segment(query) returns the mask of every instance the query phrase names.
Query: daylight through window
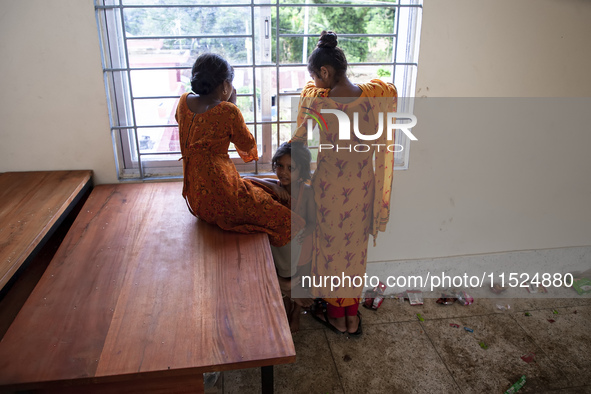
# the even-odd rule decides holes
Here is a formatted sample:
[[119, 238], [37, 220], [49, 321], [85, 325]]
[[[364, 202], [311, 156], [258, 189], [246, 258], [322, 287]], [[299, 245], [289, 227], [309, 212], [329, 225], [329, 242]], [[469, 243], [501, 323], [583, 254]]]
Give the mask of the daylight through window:
[[[100, 38], [113, 142], [120, 177], [139, 179], [182, 175], [175, 111], [179, 96], [190, 89], [190, 69], [195, 58], [202, 52], [215, 52], [226, 58], [235, 68], [234, 84], [238, 93], [237, 103], [257, 141], [260, 158], [258, 162], [244, 164], [231, 148], [230, 154], [240, 172], [263, 173], [271, 171], [270, 160], [277, 146], [290, 139], [293, 127], [291, 102], [310, 78], [306, 68], [307, 58], [315, 46], [322, 30], [334, 30], [339, 36], [339, 45], [345, 52], [350, 65], [349, 76], [353, 82], [364, 82], [376, 78], [395, 83], [401, 98], [414, 96], [422, 5], [422, 0], [347, 1], [343, 0], [117, 0], [95, 0], [95, 6]], [[396, 140], [406, 148], [396, 156], [396, 168], [407, 168], [410, 144], [402, 133]], [[399, 112], [412, 112], [412, 99], [399, 101]]]

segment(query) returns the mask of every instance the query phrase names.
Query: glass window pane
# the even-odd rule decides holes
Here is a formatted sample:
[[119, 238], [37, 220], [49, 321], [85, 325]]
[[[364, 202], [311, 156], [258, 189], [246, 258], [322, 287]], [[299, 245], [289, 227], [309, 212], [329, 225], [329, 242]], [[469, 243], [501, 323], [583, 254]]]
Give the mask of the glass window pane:
[[252, 94], [253, 90], [253, 71], [252, 67], [238, 67], [234, 69], [234, 76], [233, 85], [236, 89], [238, 94]]
[[164, 125], [176, 125], [175, 113], [178, 101], [178, 98], [165, 99], [138, 99], [134, 100], [136, 124], [139, 126]]
[[[344, 50], [348, 63], [379, 62], [391, 62], [393, 49], [393, 37], [339, 37], [338, 42], [338, 46]], [[307, 60], [309, 56], [315, 48], [317, 42], [317, 38], [309, 38], [307, 42], [307, 51], [303, 51], [305, 40], [301, 37], [280, 37], [279, 43], [280, 51], [280, 57], [279, 59], [281, 64], [307, 64]]]
[[143, 166], [146, 170], [146, 174], [151, 172], [147, 169], [153, 167], [178, 167], [180, 162], [178, 161], [181, 157], [180, 153], [176, 154], [143, 154], [142, 152], [141, 157]]
[[200, 53], [209, 52], [213, 52], [222, 56], [232, 64], [250, 64], [252, 57], [252, 47], [250, 38], [201, 38], [197, 39], [128, 39], [128, 51], [130, 66], [132, 68], [191, 66], [195, 59]]
[[[280, 26], [279, 24], [280, 34], [310, 34], [319, 35], [324, 30], [330, 30], [334, 31], [338, 34], [393, 34], [394, 30], [394, 21], [395, 7], [386, 6], [382, 7], [319, 7], [315, 6], [307, 7], [286, 7], [279, 8]], [[309, 24], [304, 24], [307, 19]]]
[[386, 82], [393, 82], [392, 69], [392, 65], [357, 65], [349, 67], [348, 74], [349, 79], [354, 83], [364, 83], [368, 82], [373, 79], [381, 79]]
[[253, 96], [241, 96], [237, 98], [236, 104], [240, 110], [244, 118], [245, 122], [254, 122], [254, 115]]
[[190, 70], [173, 69], [167, 70], [138, 70], [130, 72], [132, 85], [132, 90], [135, 97], [166, 96], [179, 96], [183, 93], [190, 90]]
[[[279, 4], [317, 4], [321, 3], [326, 4], [359, 5], [377, 6], [384, 5], [396, 4], [398, 0], [381, 0], [377, 1], [371, 0], [279, 0]], [[403, 0], [407, 2], [412, 1], [420, 1], [418, 0]]]
[[251, 21], [250, 23], [251, 12], [249, 7], [184, 7], [176, 8], [153, 7], [149, 8], [124, 8], [124, 16], [126, 33], [128, 37], [141, 36], [193, 36], [250, 34]]
[[295, 100], [296, 105], [295, 110], [297, 110], [297, 101], [299, 98], [299, 94], [297, 95], [280, 95], [279, 106], [279, 121], [283, 122], [292, 121], [295, 116], [292, 113], [292, 106], [294, 102], [291, 100]]
[[276, 82], [277, 78], [277, 71], [276, 67], [261, 67], [256, 70], [256, 85], [257, 107], [257, 121], [267, 121], [276, 120], [276, 104], [277, 86]]
[[[288, 124], [282, 123], [284, 124], [280, 124], [279, 133], [279, 145], [283, 144], [291, 139], [293, 133], [294, 125], [290, 124]], [[274, 152], [278, 147], [277, 142], [277, 138], [274, 134], [273, 142], [273, 146], [272, 147]], [[274, 128], [275, 132], [276, 128]]]
[[[161, 5], [170, 6], [180, 5], [182, 6], [191, 5], [195, 5], [196, 0], [122, 0], [122, 5], [154, 5], [163, 6]], [[199, 0], [199, 4], [203, 5], [228, 4], [250, 4], [250, 0]]]
[[[355, 84], [377, 78], [390, 82], [395, 80], [399, 91], [413, 91], [412, 79], [416, 78], [416, 66], [392, 66], [393, 62], [416, 63], [418, 44], [411, 48], [408, 43], [420, 33], [414, 29], [420, 18], [421, 0], [95, 0], [97, 4], [114, 5], [114, 9], [96, 9], [102, 33], [106, 68], [124, 69], [123, 73], [109, 70], [106, 81], [113, 126], [137, 124], [137, 129], [112, 130], [122, 148], [126, 168], [137, 168], [139, 154], [146, 175], [149, 169], [181, 164], [170, 161], [178, 159], [179, 146], [177, 125], [174, 116], [179, 96], [190, 89], [191, 66], [198, 55], [207, 52], [218, 53], [235, 67], [234, 85], [239, 95], [237, 103], [256, 138], [261, 159], [255, 164], [258, 171], [270, 171], [269, 159], [279, 144], [290, 139], [293, 133], [292, 116], [293, 98], [297, 101], [302, 88], [311, 79], [306, 67], [308, 56], [315, 49], [321, 30], [334, 30], [339, 36], [339, 45], [345, 52], [350, 65], [348, 75]], [[237, 165], [241, 162], [235, 150], [231, 155]], [[252, 163], [239, 168], [250, 171], [256, 167]], [[312, 140], [311, 149], [315, 158], [317, 151]], [[420, 6], [410, 8], [398, 4]], [[396, 40], [404, 44], [396, 48]], [[400, 28], [394, 24], [400, 19]]]
[[299, 93], [306, 83], [311, 80], [309, 73], [306, 66], [296, 66], [292, 67], [279, 67], [279, 89], [281, 93], [294, 93], [299, 95]]
[[143, 154], [159, 152], [179, 152], [180, 150], [178, 126], [172, 127], [138, 128], [138, 139], [140, 154]]

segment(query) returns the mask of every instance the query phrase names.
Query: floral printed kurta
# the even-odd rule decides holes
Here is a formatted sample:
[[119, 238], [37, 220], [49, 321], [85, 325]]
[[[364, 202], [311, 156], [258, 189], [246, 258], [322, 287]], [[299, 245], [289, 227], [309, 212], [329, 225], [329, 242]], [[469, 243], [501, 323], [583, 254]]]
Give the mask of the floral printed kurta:
[[228, 154], [229, 143], [234, 144], [240, 157], [246, 162], [258, 159], [256, 142], [246, 125], [239, 109], [233, 103], [223, 102], [201, 114], [193, 113], [187, 106], [187, 92], [181, 96], [177, 109], [176, 117], [179, 127], [181, 150], [183, 160], [184, 178], [183, 194], [192, 213], [208, 223], [215, 224], [223, 229], [243, 233], [263, 232], [268, 234], [272, 245], [283, 246], [291, 240], [292, 220], [297, 231], [303, 226], [303, 219], [292, 213], [290, 208], [275, 200], [270, 193], [247, 180], [241, 178]]
[[[371, 233], [376, 239], [378, 231], [384, 231], [389, 218], [390, 203], [394, 158], [394, 154], [384, 147], [394, 142], [386, 139], [386, 131], [377, 141], [361, 141], [352, 133], [351, 141], [339, 141], [337, 116], [324, 115], [328, 127], [320, 130], [320, 144], [347, 146], [351, 144], [383, 144], [382, 148], [372, 147], [367, 152], [342, 149], [323, 149], [318, 153], [317, 166], [312, 182], [317, 211], [312, 268], [312, 274], [319, 278], [328, 276], [362, 278], [366, 271], [368, 238]], [[373, 79], [370, 83], [357, 85], [362, 89], [362, 95], [354, 101], [345, 104], [328, 98], [328, 90], [317, 88], [310, 82], [301, 93], [297, 130], [293, 140], [304, 141], [307, 137], [307, 119], [311, 109], [319, 113], [321, 109], [337, 109], [349, 114], [359, 113], [359, 130], [365, 130], [365, 134], [375, 134], [379, 113], [395, 112], [397, 95], [394, 85]], [[331, 292], [330, 285], [320, 288], [312, 287], [310, 291], [333, 305], [344, 307], [358, 302], [363, 288], [358, 285], [346, 288], [342, 286]]]

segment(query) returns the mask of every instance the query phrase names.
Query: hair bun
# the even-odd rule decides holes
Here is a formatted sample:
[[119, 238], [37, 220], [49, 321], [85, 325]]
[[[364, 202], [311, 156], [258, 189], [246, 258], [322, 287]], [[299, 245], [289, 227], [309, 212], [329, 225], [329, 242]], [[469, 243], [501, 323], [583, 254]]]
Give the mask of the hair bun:
[[225, 81], [232, 82], [234, 75], [234, 71], [227, 61], [219, 55], [211, 53], [205, 53], [198, 56], [192, 68], [191, 75], [191, 87], [193, 92], [200, 95], [208, 95], [212, 92]]
[[202, 95], [206, 95], [211, 93], [216, 87], [212, 82], [213, 77], [210, 72], [205, 71], [200, 71], [195, 73], [192, 77], [191, 81], [191, 85], [193, 92]]
[[337, 34], [332, 31], [322, 31], [318, 42], [317, 45], [318, 48], [334, 48], [336, 47], [338, 42], [337, 38]]

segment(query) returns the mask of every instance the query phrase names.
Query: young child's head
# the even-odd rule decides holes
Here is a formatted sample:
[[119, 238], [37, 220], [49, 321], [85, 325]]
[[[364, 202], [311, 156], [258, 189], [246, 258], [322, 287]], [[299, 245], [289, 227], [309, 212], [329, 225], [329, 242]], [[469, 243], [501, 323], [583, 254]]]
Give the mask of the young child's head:
[[194, 93], [207, 96], [222, 84], [226, 83], [231, 87], [234, 75], [234, 70], [226, 60], [217, 54], [209, 53], [204, 53], [197, 58], [192, 68], [191, 79], [191, 87]]
[[295, 142], [286, 142], [279, 147], [272, 158], [272, 168], [283, 186], [287, 186], [293, 181], [305, 181], [311, 179], [311, 172], [310, 168], [311, 158], [311, 154], [309, 150], [303, 143]]

